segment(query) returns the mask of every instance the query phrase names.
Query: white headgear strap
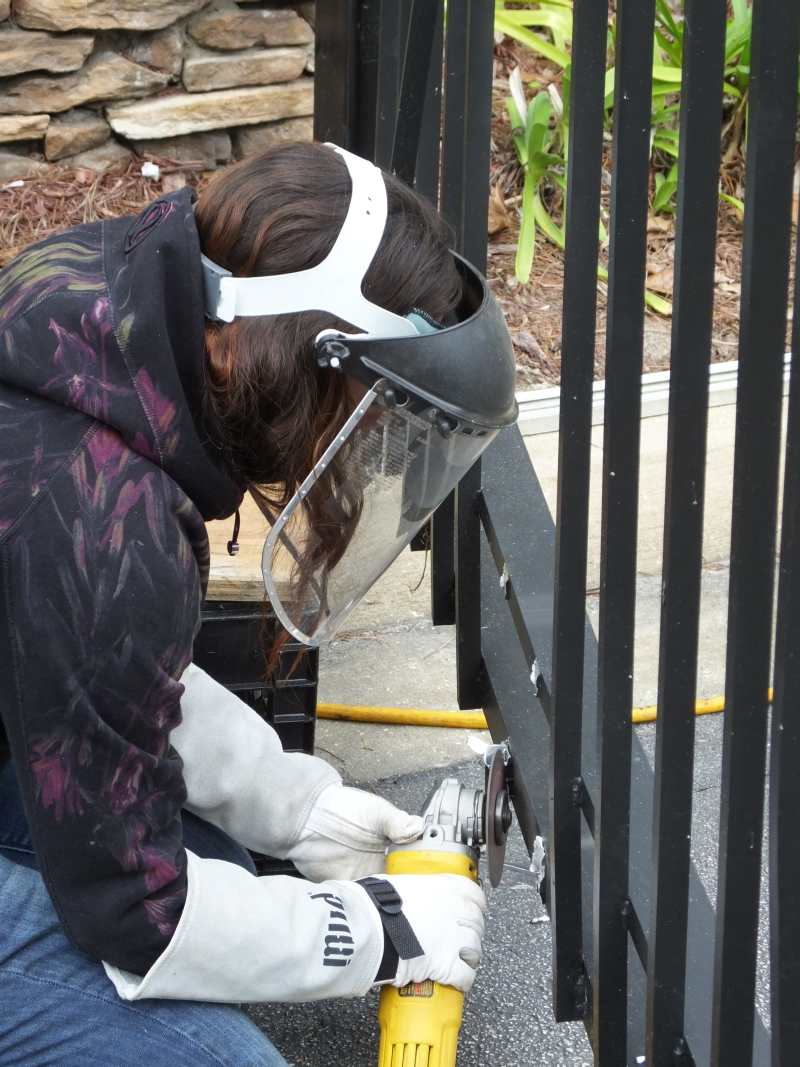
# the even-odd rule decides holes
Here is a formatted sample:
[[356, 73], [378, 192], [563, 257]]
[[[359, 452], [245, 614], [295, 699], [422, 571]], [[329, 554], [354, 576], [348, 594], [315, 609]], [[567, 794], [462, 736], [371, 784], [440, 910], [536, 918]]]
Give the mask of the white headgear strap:
[[288, 274], [242, 278], [235, 278], [206, 257], [202, 257], [210, 316], [229, 323], [238, 317], [274, 315], [315, 310], [333, 314], [370, 335], [380, 337], [414, 336], [417, 331], [412, 323], [366, 299], [361, 290], [363, 280], [380, 244], [387, 218], [387, 194], [381, 171], [370, 162], [337, 146], [328, 144], [345, 162], [352, 181], [352, 192], [346, 217], [332, 249], [321, 263], [309, 269]]

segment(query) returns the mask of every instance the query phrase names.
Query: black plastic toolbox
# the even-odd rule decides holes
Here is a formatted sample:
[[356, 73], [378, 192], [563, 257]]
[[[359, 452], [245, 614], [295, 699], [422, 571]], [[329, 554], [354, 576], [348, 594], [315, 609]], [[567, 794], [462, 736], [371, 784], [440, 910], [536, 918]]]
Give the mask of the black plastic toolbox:
[[[281, 650], [276, 671], [269, 683], [265, 681], [266, 651], [278, 629], [277, 621], [266, 605], [252, 601], [205, 601], [201, 613], [202, 624], [194, 646], [193, 662], [251, 706], [276, 730], [286, 751], [300, 751], [313, 755], [316, 718], [318, 674], [318, 651], [294, 641], [287, 642]], [[288, 862], [252, 853], [259, 874], [297, 874], [295, 868]]]
[[275, 675], [269, 682], [265, 681], [265, 652], [279, 626], [271, 612], [258, 602], [205, 601], [201, 613], [202, 625], [194, 646], [194, 662], [256, 710], [278, 732], [285, 750], [313, 753], [318, 679], [318, 650], [309, 648], [295, 641], [288, 641], [281, 650]]

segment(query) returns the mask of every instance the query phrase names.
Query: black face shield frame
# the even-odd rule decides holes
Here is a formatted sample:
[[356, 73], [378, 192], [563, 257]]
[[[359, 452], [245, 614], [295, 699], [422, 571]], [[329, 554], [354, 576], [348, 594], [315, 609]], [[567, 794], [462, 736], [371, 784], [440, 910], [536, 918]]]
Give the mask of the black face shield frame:
[[514, 353], [504, 318], [482, 275], [463, 258], [452, 253], [462, 281], [462, 299], [449, 324], [439, 327], [418, 310], [400, 316], [367, 300], [360, 287], [380, 243], [387, 217], [386, 191], [381, 172], [369, 162], [335, 147], [353, 179], [351, 200], [345, 221], [330, 253], [318, 266], [292, 274], [238, 279], [203, 256], [207, 316], [219, 320], [317, 310], [328, 312], [362, 332], [322, 331], [315, 340], [314, 351], [318, 365], [351, 378], [364, 387], [364, 395], [327, 449], [274, 523], [261, 556], [267, 594], [284, 627], [298, 639], [316, 646], [329, 638], [503, 428], [517, 420]]

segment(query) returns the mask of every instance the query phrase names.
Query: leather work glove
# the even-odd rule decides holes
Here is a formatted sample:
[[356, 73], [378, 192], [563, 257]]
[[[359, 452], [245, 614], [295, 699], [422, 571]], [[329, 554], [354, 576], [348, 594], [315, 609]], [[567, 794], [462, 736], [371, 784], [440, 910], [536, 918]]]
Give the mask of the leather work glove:
[[487, 907], [486, 897], [479, 885], [464, 876], [449, 874], [420, 875], [408, 874], [366, 878], [360, 882], [378, 909], [385, 932], [384, 956], [376, 981], [400, 987], [429, 980], [454, 987], [465, 993], [472, 987], [481, 957]]
[[402, 811], [384, 799], [368, 792], [334, 783], [322, 790], [299, 836], [287, 855], [304, 877], [315, 882], [331, 879], [353, 880], [383, 871], [387, 845], [409, 843], [421, 835], [424, 823], [422, 817]]

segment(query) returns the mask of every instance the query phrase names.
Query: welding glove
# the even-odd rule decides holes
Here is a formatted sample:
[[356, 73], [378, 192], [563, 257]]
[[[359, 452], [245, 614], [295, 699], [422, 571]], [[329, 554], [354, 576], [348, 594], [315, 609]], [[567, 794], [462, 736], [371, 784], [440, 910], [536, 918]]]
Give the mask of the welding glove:
[[302, 753], [284, 753], [277, 733], [254, 710], [196, 666], [188, 666], [181, 679], [185, 691], [181, 703], [182, 721], [169, 738], [182, 759], [187, 795], [186, 808], [220, 828], [251, 849], [278, 858], [290, 858], [307, 878], [317, 881], [329, 878], [354, 879], [383, 870], [385, 849], [389, 843], [406, 843], [421, 835], [422, 817], [409, 815], [370, 793], [342, 786], [338, 773], [322, 759]]
[[[361, 882], [332, 880], [318, 884], [287, 876], [257, 877], [232, 863], [197, 856], [187, 849], [187, 895], [178, 926], [165, 950], [144, 975], [133, 974], [105, 961], [104, 970], [123, 1000], [132, 1001], [151, 998], [227, 1002], [295, 1002], [364, 995], [380, 977], [388, 939], [382, 914]], [[419, 951], [415, 959], [401, 958], [387, 979], [398, 985], [431, 979], [469, 990], [481, 950], [485, 903], [481, 890], [467, 878], [453, 875], [394, 875], [387, 889], [402, 896], [402, 911], [411, 929]]]
[[377, 981], [401, 987], [429, 979], [468, 992], [472, 986], [481, 956], [487, 906], [485, 894], [478, 884], [463, 876], [450, 874], [420, 875], [409, 874], [366, 878], [361, 881], [379, 912], [384, 929], [384, 956], [377, 977]]
[[295, 844], [286, 854], [303, 876], [313, 881], [336, 879], [354, 880], [383, 871], [387, 845], [409, 843], [421, 835], [424, 824], [422, 817], [405, 812], [379, 796], [335, 783], [326, 786], [317, 798]]

